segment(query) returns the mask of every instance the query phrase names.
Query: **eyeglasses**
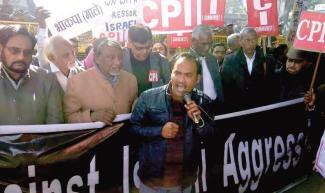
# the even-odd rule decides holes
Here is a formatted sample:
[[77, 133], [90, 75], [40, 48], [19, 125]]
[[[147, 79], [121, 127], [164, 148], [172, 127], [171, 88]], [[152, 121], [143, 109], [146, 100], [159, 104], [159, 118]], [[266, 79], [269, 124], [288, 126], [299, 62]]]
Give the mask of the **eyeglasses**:
[[135, 43], [133, 43], [134, 48], [138, 51], [146, 50], [150, 50], [152, 48], [152, 44], [146, 45], [148, 46], [143, 46], [135, 45]]
[[33, 50], [31, 49], [25, 49], [25, 50], [20, 48], [14, 47], [5, 47], [11, 54], [16, 55], [20, 55], [18, 54], [23, 53], [23, 56], [26, 57], [31, 56], [33, 54]]

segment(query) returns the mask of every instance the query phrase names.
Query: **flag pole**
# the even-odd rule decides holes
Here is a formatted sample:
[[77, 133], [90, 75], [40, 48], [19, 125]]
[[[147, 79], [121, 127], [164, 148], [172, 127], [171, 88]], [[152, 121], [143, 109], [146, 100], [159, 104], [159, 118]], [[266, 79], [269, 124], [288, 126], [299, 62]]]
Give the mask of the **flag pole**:
[[321, 56], [321, 53], [319, 53], [318, 56], [315, 68], [313, 74], [313, 75], [309, 89], [310, 91], [314, 86], [316, 77], [318, 70], [319, 65]]

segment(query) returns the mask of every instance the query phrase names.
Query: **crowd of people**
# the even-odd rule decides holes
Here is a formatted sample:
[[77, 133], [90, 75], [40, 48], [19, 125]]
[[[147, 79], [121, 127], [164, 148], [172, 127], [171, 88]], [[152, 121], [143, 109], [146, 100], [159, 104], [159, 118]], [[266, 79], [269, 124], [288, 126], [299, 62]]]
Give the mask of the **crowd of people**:
[[[292, 47], [283, 54], [288, 59], [276, 58], [271, 55], [265, 55], [258, 44], [258, 36], [254, 28], [244, 27], [239, 34], [233, 34], [228, 37], [227, 44], [217, 43], [213, 45], [212, 32], [208, 26], [200, 25], [193, 28], [190, 51], [174, 55], [169, 62], [165, 55], [166, 47], [162, 42], [154, 44], [151, 29], [139, 23], [129, 29], [129, 47], [122, 47], [120, 43], [106, 38], [98, 39], [87, 57], [88, 64], [78, 61], [72, 42], [59, 35], [47, 37], [45, 18], [49, 16], [45, 9], [38, 8], [39, 31], [36, 38], [23, 27], [5, 26], [0, 29], [1, 64], [0, 69], [0, 125], [12, 125], [95, 122], [100, 121], [110, 126], [117, 114], [132, 113], [130, 132], [140, 139], [142, 144], [139, 151], [139, 176], [141, 181], [140, 192], [145, 193], [157, 192], [169, 190], [175, 192], [191, 192], [199, 162], [200, 140], [215, 135], [216, 130], [213, 121], [213, 116], [218, 114], [243, 110], [282, 101], [304, 97], [307, 110], [319, 112], [324, 118], [324, 71], [320, 69], [313, 89], [309, 88], [315, 64], [315, 54]], [[33, 56], [35, 43], [38, 51], [37, 56]], [[322, 56], [321, 63], [325, 62]]]

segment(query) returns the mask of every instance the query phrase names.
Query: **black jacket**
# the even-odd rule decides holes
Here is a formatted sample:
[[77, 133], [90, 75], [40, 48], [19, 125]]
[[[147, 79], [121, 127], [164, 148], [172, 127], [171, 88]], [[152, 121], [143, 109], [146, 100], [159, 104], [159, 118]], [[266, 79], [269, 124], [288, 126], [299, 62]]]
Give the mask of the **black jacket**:
[[242, 49], [225, 57], [223, 70], [222, 77], [225, 100], [228, 111], [235, 111], [242, 110], [259, 106], [267, 104], [272, 100], [273, 96], [271, 92], [274, 89], [270, 89], [271, 82], [274, 76], [275, 66], [275, 61], [268, 57], [265, 57], [263, 53], [261, 48], [257, 47], [251, 75], [249, 75], [246, 59], [244, 53]]

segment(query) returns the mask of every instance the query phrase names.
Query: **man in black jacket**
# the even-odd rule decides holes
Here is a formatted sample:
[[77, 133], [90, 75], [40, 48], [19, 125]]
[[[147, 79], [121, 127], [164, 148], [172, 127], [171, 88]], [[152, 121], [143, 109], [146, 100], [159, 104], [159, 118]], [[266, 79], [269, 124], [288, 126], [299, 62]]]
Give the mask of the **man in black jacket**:
[[236, 52], [226, 56], [224, 60], [223, 71], [222, 76], [225, 100], [228, 111], [235, 111], [242, 110], [268, 104], [273, 98], [270, 87], [272, 78], [274, 73], [274, 62], [269, 58], [265, 57], [261, 48], [257, 46], [258, 36], [256, 32], [253, 28], [244, 28], [240, 34], [240, 39], [241, 49]]
[[278, 101], [283, 101], [303, 97], [304, 95], [309, 89], [310, 82], [313, 74], [312, 59], [312, 53], [305, 51], [296, 49], [291, 47], [287, 54], [287, 60], [285, 65], [280, 70], [276, 72], [276, 92]]

